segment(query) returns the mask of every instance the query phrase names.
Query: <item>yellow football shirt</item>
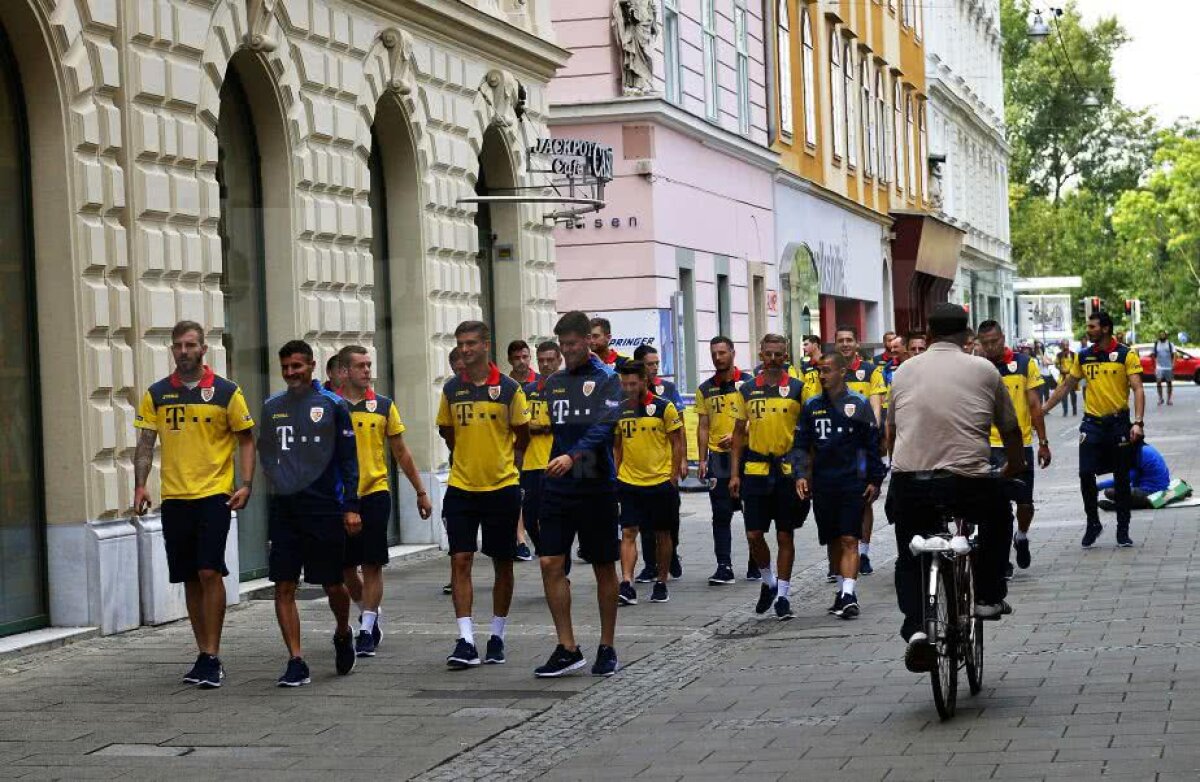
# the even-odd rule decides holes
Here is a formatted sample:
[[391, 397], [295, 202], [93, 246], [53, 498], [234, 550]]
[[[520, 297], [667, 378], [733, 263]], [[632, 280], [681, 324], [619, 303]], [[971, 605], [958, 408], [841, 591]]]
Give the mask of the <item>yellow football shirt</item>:
[[743, 384], [752, 380], [750, 375], [734, 367], [730, 371], [728, 380], [719, 383], [715, 375], [700, 384], [695, 395], [695, 407], [698, 416], [708, 416], [709, 424], [708, 450], [712, 452], [723, 453], [728, 452], [730, 448], [721, 445], [721, 440], [731, 434], [738, 419], [737, 411], [743, 399], [739, 391]]
[[389, 438], [403, 433], [405, 429], [394, 401], [384, 396], [377, 395], [369, 388], [366, 397], [355, 404], [348, 403], [354, 427], [359, 468], [359, 482], [358, 493], [360, 497], [377, 492], [389, 490]]
[[615, 437], [620, 442], [622, 458], [617, 477], [620, 482], [635, 486], [656, 486], [670, 480], [674, 467], [670, 439], [668, 435], [679, 430], [683, 423], [673, 403], [660, 397], [648, 393], [636, 407], [627, 400], [622, 405], [615, 429]]
[[516, 381], [505, 375], [493, 364], [484, 385], [476, 386], [473, 382], [457, 377], [450, 379], [443, 388], [436, 423], [440, 427], [451, 427], [454, 431], [454, 451], [449, 486], [475, 492], [491, 491], [517, 484], [520, 476], [515, 464], [513, 428], [529, 423], [529, 407], [523, 391]]
[[818, 366], [805, 359], [801, 364], [801, 375], [799, 378], [803, 383], [802, 402], [820, 395], [822, 391]]
[[[771, 462], [785, 455], [792, 449], [795, 428], [802, 409], [803, 382], [784, 374], [778, 384], [767, 384], [765, 375], [758, 375], [753, 381], [743, 384], [741, 390], [743, 402], [737, 413], [739, 420], [747, 421], [748, 445], [742, 460], [744, 474], [748, 477], [769, 475]], [[785, 462], [780, 465], [783, 475], [791, 474], [790, 465]]]
[[1143, 373], [1140, 360], [1133, 349], [1113, 339], [1107, 346], [1091, 344], [1075, 355], [1070, 371], [1072, 378], [1087, 380], [1087, 392], [1085, 396], [1085, 414], [1097, 417], [1113, 416], [1128, 410], [1129, 377]]
[[163, 499], [188, 500], [233, 493], [234, 473], [233, 457], [237, 439], [235, 433], [251, 429], [254, 424], [241, 390], [235, 383], [214, 374], [210, 368], [206, 367], [196, 388], [190, 389], [174, 374], [153, 384], [144, 394], [135, 421], [135, 427], [156, 431], [161, 445], [160, 479]]
[[[523, 458], [522, 471], [544, 470], [548, 464], [551, 447], [553, 443], [553, 435], [548, 431], [541, 434], [530, 433], [530, 441]], [[546, 427], [550, 426], [548, 401], [543, 397], [542, 380], [526, 383], [524, 388], [529, 408], [530, 423]]]
[[[1027, 396], [1027, 391], [1039, 388], [1045, 384], [1037, 363], [1024, 353], [1015, 353], [1009, 348], [1000, 361], [994, 363], [999, 371], [1003, 382], [1012, 400], [1017, 419], [1021, 429], [1024, 445], [1028, 446], [1032, 444], [1032, 418]], [[991, 426], [990, 443], [992, 447], [1002, 447], [1003, 443], [998, 428]]]

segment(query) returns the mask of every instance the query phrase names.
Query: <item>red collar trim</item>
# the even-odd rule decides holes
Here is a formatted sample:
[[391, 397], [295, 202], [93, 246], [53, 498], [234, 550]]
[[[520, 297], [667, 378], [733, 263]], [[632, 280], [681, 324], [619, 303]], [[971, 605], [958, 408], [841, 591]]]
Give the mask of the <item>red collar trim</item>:
[[610, 347], [607, 354], [601, 358], [603, 362], [609, 365], [614, 365], [619, 355], [616, 350], [615, 350]]
[[652, 386], [657, 386], [663, 384], [662, 379], [656, 376], [653, 379], [650, 384]]
[[849, 369], [852, 371], [857, 371], [860, 367], [863, 362], [861, 355], [856, 355], [854, 360], [849, 364]]
[[1100, 348], [1099, 345], [1095, 345], [1100, 351], [1106, 353], [1113, 352], [1117, 351], [1120, 343], [1114, 337], [1110, 337], [1110, 342], [1108, 346], [1104, 348]]
[[372, 387], [368, 387], [364, 395], [364, 400], [375, 400], [377, 397]]
[[536, 372], [530, 369], [527, 377], [524, 383], [529, 383], [534, 382], [538, 380], [538, 376]]
[[[744, 377], [746, 373], [735, 366], [730, 367], [728, 380], [725, 382], [736, 382]], [[712, 378], [713, 385], [719, 385], [721, 384], [719, 372], [715, 372]]]
[[[198, 387], [203, 388], [210, 388], [214, 385], [215, 375], [213, 371], [208, 365], [204, 365], [201, 379], [199, 380]], [[169, 383], [175, 388], [180, 388], [184, 386], [184, 381], [179, 377], [176, 371], [169, 376]]]
[[[501, 371], [496, 364], [488, 362], [489, 372], [484, 385], [493, 386], [500, 384]], [[461, 380], [467, 383], [472, 383], [469, 375], [464, 372], [461, 376]]]
[[[787, 387], [791, 379], [786, 371], [781, 371], [781, 377], [778, 386], [779, 388]], [[754, 378], [756, 387], [763, 387], [765, 384], [765, 371]]]
[[1002, 363], [1006, 364], [1011, 362], [1014, 360], [1015, 354], [1011, 347], [1006, 347], [1005, 352], [1002, 359]]
[[632, 410], [639, 406], [644, 406], [652, 404], [655, 396], [650, 392], [648, 390], [646, 394], [639, 402], [634, 402], [626, 398], [625, 402]]

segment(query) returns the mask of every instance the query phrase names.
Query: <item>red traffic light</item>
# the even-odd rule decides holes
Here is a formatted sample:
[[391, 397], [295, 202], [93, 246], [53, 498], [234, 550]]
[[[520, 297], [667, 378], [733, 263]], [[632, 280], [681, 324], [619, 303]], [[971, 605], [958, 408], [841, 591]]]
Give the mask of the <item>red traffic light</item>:
[[1124, 310], [1126, 315], [1130, 315], [1133, 313], [1134, 305], [1134, 301], [1128, 299], [1124, 301]]

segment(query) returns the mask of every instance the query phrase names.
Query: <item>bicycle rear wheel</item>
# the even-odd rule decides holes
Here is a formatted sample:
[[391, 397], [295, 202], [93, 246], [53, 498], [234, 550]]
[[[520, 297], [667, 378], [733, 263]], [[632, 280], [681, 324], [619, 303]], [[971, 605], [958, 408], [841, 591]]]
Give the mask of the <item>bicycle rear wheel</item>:
[[942, 720], [950, 719], [955, 713], [956, 705], [958, 673], [960, 654], [957, 626], [958, 621], [954, 568], [949, 562], [941, 562], [935, 593], [930, 600], [935, 604], [928, 606], [928, 635], [936, 650], [937, 664], [931, 673], [931, 684], [935, 705]]
[[958, 626], [961, 630], [961, 649], [965, 665], [969, 690], [972, 695], [978, 694], [982, 688], [983, 674], [983, 649], [982, 622], [974, 618], [974, 608], [973, 555], [956, 558], [955, 568], [959, 611], [959, 621]]

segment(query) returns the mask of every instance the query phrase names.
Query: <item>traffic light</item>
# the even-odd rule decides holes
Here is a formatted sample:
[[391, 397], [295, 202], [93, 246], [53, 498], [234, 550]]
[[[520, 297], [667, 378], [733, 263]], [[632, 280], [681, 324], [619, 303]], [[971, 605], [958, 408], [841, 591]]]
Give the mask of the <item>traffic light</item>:
[[1083, 320], [1087, 320], [1093, 314], [1101, 311], [1103, 307], [1103, 302], [1101, 298], [1097, 296], [1087, 297], [1081, 300], [1081, 305]]
[[1124, 311], [1126, 316], [1132, 315], [1134, 311], [1134, 300], [1126, 299], [1124, 302]]

